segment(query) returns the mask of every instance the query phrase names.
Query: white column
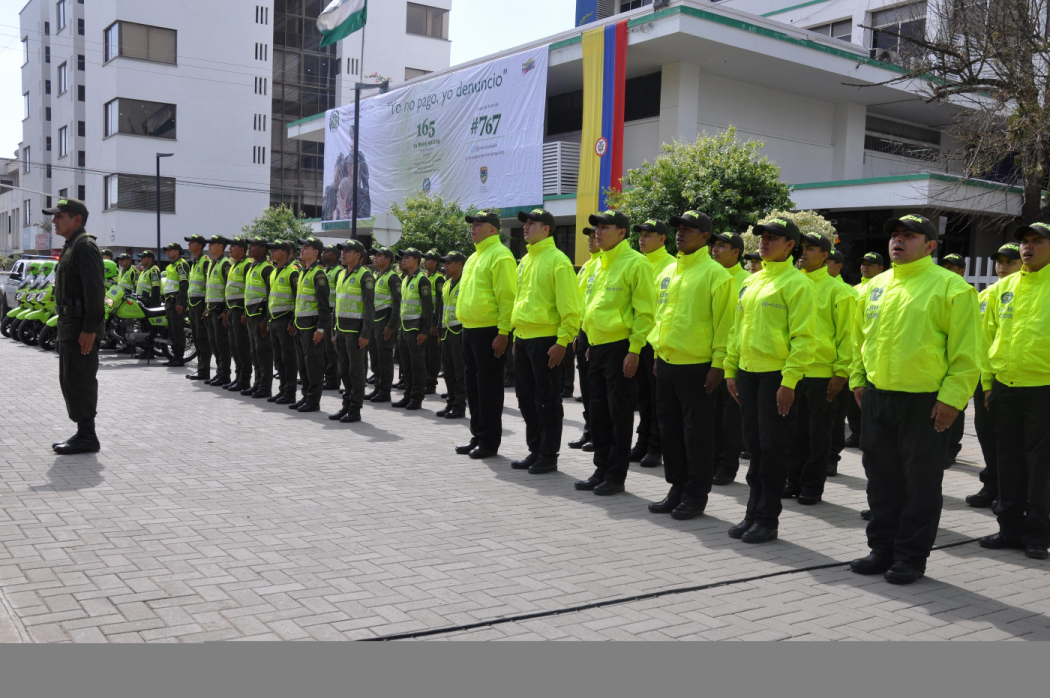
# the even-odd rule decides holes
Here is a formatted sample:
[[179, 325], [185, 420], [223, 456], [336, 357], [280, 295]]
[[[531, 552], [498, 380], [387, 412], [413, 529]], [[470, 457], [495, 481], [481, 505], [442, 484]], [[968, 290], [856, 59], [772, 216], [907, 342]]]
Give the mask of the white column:
[[834, 180], [846, 180], [863, 178], [864, 141], [866, 122], [866, 105], [851, 103], [835, 104], [833, 122], [833, 159], [832, 176]]
[[698, 65], [683, 63], [675, 63], [662, 66], [661, 102], [659, 132], [661, 143], [668, 143], [676, 140], [680, 142], [694, 142], [698, 134], [699, 90], [700, 70]]

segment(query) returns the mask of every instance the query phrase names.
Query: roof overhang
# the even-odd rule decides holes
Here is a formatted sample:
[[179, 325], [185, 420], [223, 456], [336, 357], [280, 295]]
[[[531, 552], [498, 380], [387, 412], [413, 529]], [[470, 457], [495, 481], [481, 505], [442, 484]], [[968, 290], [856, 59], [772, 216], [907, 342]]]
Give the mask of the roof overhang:
[[921, 208], [989, 215], [1018, 217], [1021, 213], [1022, 192], [1020, 188], [982, 180], [976, 180], [935, 173], [919, 173], [867, 179], [812, 183], [794, 185], [791, 197], [799, 209], [829, 209], [833, 210]]

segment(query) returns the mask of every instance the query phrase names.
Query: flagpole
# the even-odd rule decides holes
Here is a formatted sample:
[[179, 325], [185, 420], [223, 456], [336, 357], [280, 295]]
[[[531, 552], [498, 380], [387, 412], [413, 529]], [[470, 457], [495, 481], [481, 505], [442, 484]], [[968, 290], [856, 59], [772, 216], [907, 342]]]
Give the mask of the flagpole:
[[364, 67], [363, 63], [365, 54], [365, 33], [367, 25], [366, 22], [366, 26], [362, 27], [361, 32], [362, 41], [361, 42], [361, 56], [359, 65], [360, 77], [363, 82], [364, 76]]

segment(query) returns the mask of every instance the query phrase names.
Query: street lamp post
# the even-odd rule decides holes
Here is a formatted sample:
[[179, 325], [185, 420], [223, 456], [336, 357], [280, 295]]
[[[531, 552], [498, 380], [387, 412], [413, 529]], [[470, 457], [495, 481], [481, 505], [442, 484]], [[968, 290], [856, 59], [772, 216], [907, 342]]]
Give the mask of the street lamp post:
[[352, 180], [353, 184], [351, 228], [351, 239], [357, 239], [358, 197], [358, 191], [360, 178], [359, 173], [359, 135], [360, 101], [361, 91], [365, 89], [379, 89], [381, 94], [389, 91], [389, 80], [377, 84], [355, 83], [355, 108], [353, 161]]
[[161, 246], [161, 186], [160, 163], [161, 158], [172, 157], [174, 153], [156, 153], [156, 171], [157, 225], [156, 253], [158, 261], [162, 259]]

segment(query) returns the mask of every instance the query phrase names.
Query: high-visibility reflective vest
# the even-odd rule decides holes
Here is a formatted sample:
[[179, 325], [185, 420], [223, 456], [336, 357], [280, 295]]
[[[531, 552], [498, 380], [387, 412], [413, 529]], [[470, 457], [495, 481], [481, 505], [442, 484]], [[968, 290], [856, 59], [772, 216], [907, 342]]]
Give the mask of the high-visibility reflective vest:
[[165, 297], [177, 294], [178, 292], [181, 277], [187, 274], [187, 264], [184, 260], [180, 259], [169, 264], [165, 269], [163, 273], [162, 284], [162, 295]]
[[222, 271], [229, 261], [225, 256], [218, 259], [214, 260], [208, 273], [206, 288], [206, 302], [210, 304], [225, 304], [225, 281], [222, 277]]
[[150, 295], [153, 287], [160, 285], [160, 277], [159, 270], [155, 266], [142, 271], [137, 281], [136, 292], [141, 295]]
[[129, 266], [128, 268], [120, 273], [117, 284], [127, 293], [133, 292], [136, 288], [138, 277], [138, 270], [133, 266]]
[[224, 291], [227, 304], [230, 307], [243, 307], [245, 295], [246, 281], [247, 272], [250, 264], [250, 260], [246, 258], [233, 265], [229, 272]]
[[336, 295], [336, 326], [339, 331], [350, 333], [359, 331], [361, 321], [364, 316], [365, 304], [362, 284], [366, 274], [371, 274], [364, 266], [359, 266], [353, 274], [344, 272], [339, 278]]
[[383, 312], [392, 308], [393, 304], [393, 298], [390, 286], [390, 280], [394, 274], [393, 269], [387, 269], [389, 270], [377, 278], [375, 287], [374, 296], [374, 304], [375, 312], [377, 317]]
[[462, 324], [456, 316], [456, 304], [458, 300], [460, 287], [457, 280], [446, 279], [442, 289], [443, 313], [442, 324], [446, 331], [458, 334], [462, 331]]
[[410, 277], [406, 276], [402, 282], [401, 317], [401, 326], [403, 330], [413, 329], [417, 330], [421, 327], [422, 308], [421, 297], [419, 293], [419, 281], [423, 275], [418, 272]]
[[209, 256], [201, 255], [193, 264], [190, 268], [189, 277], [189, 286], [188, 291], [189, 303], [192, 307], [198, 305], [206, 298], [206, 284], [211, 261]]
[[292, 311], [294, 307], [291, 277], [293, 273], [299, 271], [297, 265], [290, 263], [279, 270], [275, 269], [272, 273], [270, 291], [268, 302], [268, 310], [271, 318], [278, 318]]
[[254, 317], [262, 313], [262, 303], [268, 298], [266, 281], [270, 279], [274, 269], [273, 263], [265, 261], [253, 264], [247, 273], [244, 300], [247, 315]]
[[[324, 270], [316, 264], [300, 276], [295, 303], [295, 326], [299, 329], [311, 329], [315, 324], [315, 320], [319, 314], [319, 305], [317, 300], [315, 283], [317, 274]], [[300, 324], [301, 319], [306, 326]]]

